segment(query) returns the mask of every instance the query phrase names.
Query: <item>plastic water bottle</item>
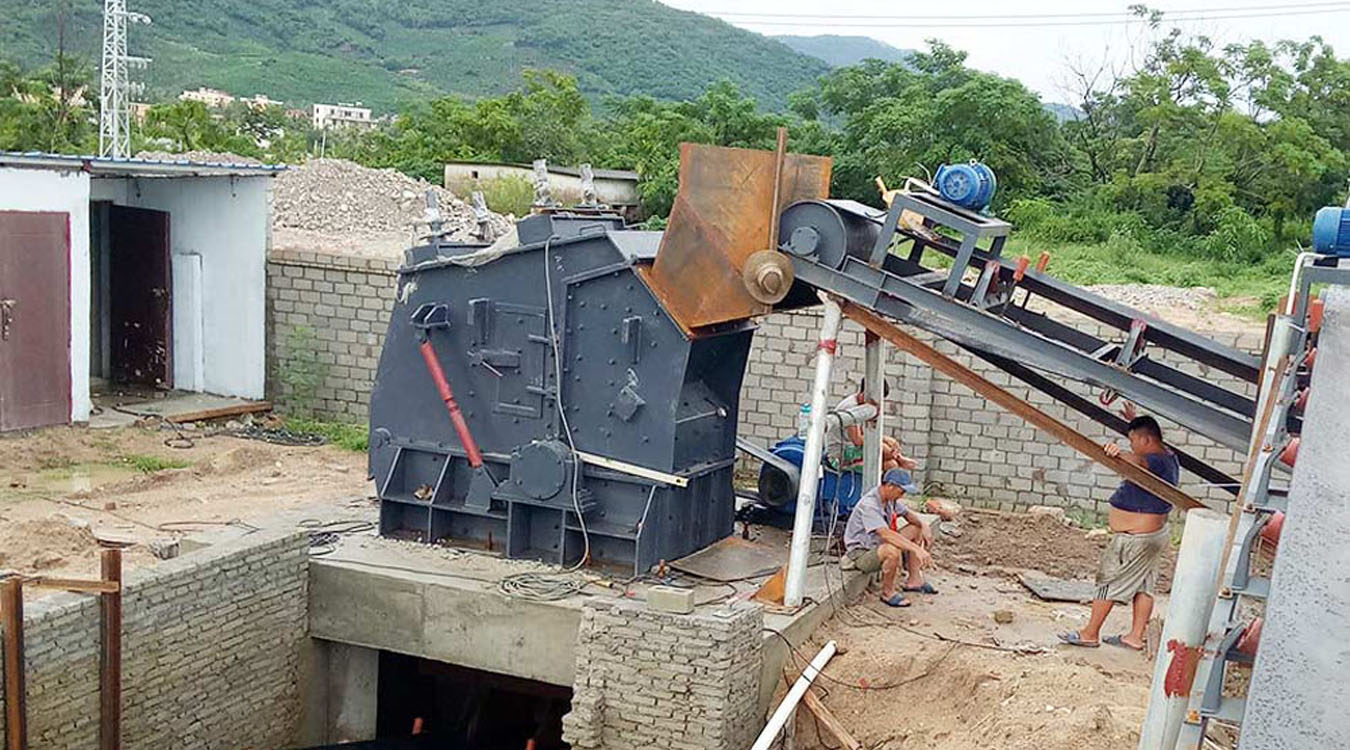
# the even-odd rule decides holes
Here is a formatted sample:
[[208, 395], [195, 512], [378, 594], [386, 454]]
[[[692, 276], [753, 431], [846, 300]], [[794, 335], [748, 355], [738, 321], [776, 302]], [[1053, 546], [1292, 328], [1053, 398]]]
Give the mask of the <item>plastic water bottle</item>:
[[797, 434], [799, 438], [805, 439], [809, 431], [811, 418], [811, 404], [802, 404], [799, 410], [797, 422], [798, 426], [798, 430]]

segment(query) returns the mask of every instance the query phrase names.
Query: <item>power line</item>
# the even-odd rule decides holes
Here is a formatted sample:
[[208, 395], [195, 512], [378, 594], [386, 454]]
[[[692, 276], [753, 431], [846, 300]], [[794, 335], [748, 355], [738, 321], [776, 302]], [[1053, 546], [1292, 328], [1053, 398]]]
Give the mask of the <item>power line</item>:
[[[1134, 11], [1044, 13], [1040, 14], [976, 14], [942, 15], [909, 14], [903, 15], [868, 14], [788, 13], [730, 11], [695, 11], [719, 16], [758, 17], [777, 19], [867, 20], [928, 21], [1000, 21], [1105, 18], [1118, 18], [1122, 20], [1134, 20], [1140, 17]], [[1272, 10], [1281, 11], [1309, 8], [1344, 7], [1350, 4], [1343, 0], [1323, 2], [1289, 3], [1258, 5], [1162, 10], [1165, 18], [1170, 18], [1175, 15], [1225, 13]]]
[[[785, 21], [761, 21], [724, 18], [729, 22], [744, 26], [773, 27], [795, 27], [867, 29], [888, 28], [921, 29], [970, 28], [1024, 28], [1102, 26], [1137, 24], [1150, 22], [1147, 18], [1096, 20], [1039, 21], [1027, 22], [919, 23], [882, 23], [861, 21], [849, 23], [801, 20]], [[1225, 14], [1182, 17], [1164, 17], [1163, 23], [1250, 19], [1330, 14], [1350, 12], [1350, 4], [1342, 7], [1247, 14]]]

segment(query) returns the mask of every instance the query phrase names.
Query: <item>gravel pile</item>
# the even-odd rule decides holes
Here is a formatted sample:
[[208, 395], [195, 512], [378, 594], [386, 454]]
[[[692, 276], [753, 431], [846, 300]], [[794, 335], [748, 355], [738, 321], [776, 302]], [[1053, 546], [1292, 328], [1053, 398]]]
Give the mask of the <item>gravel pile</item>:
[[152, 151], [143, 151], [136, 154], [134, 158], [161, 161], [186, 161], [206, 163], [236, 164], [249, 165], [261, 165], [265, 163], [255, 158], [229, 153], [202, 151], [194, 151], [179, 153], [175, 153]]
[[[336, 236], [347, 235], [396, 234], [409, 237], [414, 224], [423, 220], [425, 212], [425, 192], [433, 189], [439, 197], [441, 214], [450, 240], [461, 241], [475, 239], [477, 227], [472, 208], [449, 191], [390, 169], [371, 169], [346, 160], [316, 159], [276, 176], [274, 187], [274, 227]], [[511, 225], [506, 217], [492, 213], [493, 230], [500, 237]]]
[[1115, 301], [1137, 309], [1155, 314], [1173, 312], [1178, 310], [1199, 311], [1211, 309], [1218, 298], [1214, 289], [1205, 287], [1179, 288], [1148, 284], [1129, 284], [1127, 285], [1094, 285], [1086, 288], [1091, 291]]

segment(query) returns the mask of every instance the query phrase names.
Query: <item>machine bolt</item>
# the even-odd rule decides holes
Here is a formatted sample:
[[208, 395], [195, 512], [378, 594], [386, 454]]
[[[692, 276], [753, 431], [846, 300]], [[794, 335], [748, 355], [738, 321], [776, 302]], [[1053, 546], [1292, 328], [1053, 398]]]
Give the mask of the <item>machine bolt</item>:
[[778, 268], [771, 266], [765, 266], [760, 268], [756, 276], [756, 281], [764, 291], [770, 294], [777, 294], [782, 288], [784, 280], [782, 272]]

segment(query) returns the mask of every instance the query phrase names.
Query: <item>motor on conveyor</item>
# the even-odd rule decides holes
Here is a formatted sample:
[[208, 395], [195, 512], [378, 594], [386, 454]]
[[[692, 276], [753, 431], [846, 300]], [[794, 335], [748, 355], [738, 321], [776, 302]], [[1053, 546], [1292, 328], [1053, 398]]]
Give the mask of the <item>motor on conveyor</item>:
[[971, 210], [980, 211], [987, 207], [991, 202], [997, 187], [997, 180], [992, 170], [986, 164], [973, 160], [968, 163], [943, 165], [938, 169], [934, 178], [934, 184], [943, 198], [952, 203]]
[[1342, 257], [1350, 257], [1350, 207], [1340, 207], [1328, 206], [1317, 211], [1313, 226], [1313, 252], [1325, 255], [1334, 255]]

